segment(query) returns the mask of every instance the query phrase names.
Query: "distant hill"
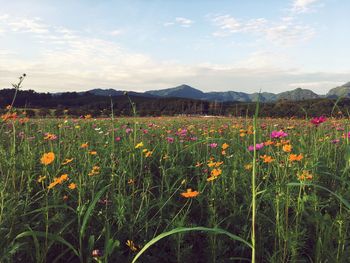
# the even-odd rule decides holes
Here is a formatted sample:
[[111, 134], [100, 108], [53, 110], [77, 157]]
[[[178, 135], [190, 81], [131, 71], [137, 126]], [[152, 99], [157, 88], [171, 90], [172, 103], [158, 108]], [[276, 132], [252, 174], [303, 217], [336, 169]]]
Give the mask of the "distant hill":
[[[267, 92], [257, 93], [248, 93], [236, 91], [222, 91], [204, 92], [198, 89], [185, 84], [176, 87], [156, 90], [151, 90], [144, 92], [127, 91], [127, 95], [135, 97], [154, 98], [181, 98], [186, 99], [207, 101], [226, 102], [255, 102], [259, 99], [260, 102], [275, 102], [279, 100], [295, 101], [299, 101], [317, 99], [325, 98], [336, 99], [340, 97], [350, 98], [350, 82], [349, 82], [341, 86], [331, 89], [326, 95], [319, 95], [308, 89], [299, 88], [292, 90], [279, 93], [271, 93]], [[71, 92], [71, 95], [76, 94], [82, 95], [83, 94], [88, 93], [96, 96], [111, 97], [124, 96], [125, 91], [113, 89], [105, 89], [97, 88], [82, 92]], [[52, 96], [58, 96], [65, 93], [53, 93]]]
[[[99, 89], [94, 89], [87, 91], [90, 93], [97, 96], [121, 96], [125, 94], [125, 91], [118, 90], [112, 89], [103, 89], [97, 88]], [[132, 96], [151, 97], [156, 97], [153, 95], [149, 94], [140, 92], [128, 91], [128, 95]]]
[[334, 88], [330, 90], [329, 91], [326, 96], [330, 98], [334, 98], [343, 97], [350, 98], [350, 82], [347, 82], [347, 83], [341, 86]]
[[175, 97], [182, 98], [201, 99], [205, 99], [205, 93], [199, 90], [187, 85], [183, 84], [184, 85], [177, 86], [177, 87], [159, 90], [155, 90], [147, 91], [143, 94], [148, 94], [157, 96], [162, 97]]
[[[173, 88], [157, 90], [147, 91], [143, 94], [148, 94], [155, 95], [161, 97], [173, 97], [195, 99], [224, 102], [231, 102], [235, 101], [242, 102], [249, 102], [258, 101], [259, 93], [248, 94], [248, 93], [234, 91], [214, 92], [203, 92], [190, 86], [184, 84]], [[320, 96], [310, 90], [306, 89], [297, 88], [297, 89], [290, 91], [280, 93], [276, 94], [272, 93], [264, 92], [260, 94], [260, 102], [272, 102], [281, 99], [296, 101], [303, 100], [320, 98]]]
[[316, 99], [321, 97], [312, 91], [307, 89], [305, 89], [297, 88], [297, 89], [290, 91], [288, 91], [277, 94], [277, 98], [280, 99], [285, 99], [293, 101], [299, 101], [311, 99]]

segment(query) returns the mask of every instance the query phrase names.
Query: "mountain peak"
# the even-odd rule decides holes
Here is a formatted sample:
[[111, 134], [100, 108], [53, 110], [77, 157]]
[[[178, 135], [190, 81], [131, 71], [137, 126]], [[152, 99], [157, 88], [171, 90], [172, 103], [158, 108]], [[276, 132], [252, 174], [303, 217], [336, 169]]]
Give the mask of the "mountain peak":
[[204, 99], [204, 93], [201, 91], [190, 86], [186, 84], [182, 84], [182, 85], [171, 88], [159, 90], [155, 90], [147, 91], [146, 94], [157, 95], [155, 96], [166, 97], [179, 97], [183, 98], [200, 99]]

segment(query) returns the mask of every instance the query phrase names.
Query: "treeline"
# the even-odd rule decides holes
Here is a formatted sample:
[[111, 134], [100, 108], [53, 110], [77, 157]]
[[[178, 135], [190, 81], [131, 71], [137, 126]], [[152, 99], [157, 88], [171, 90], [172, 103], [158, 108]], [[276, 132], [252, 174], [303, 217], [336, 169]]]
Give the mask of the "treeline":
[[[252, 116], [256, 108], [256, 103], [228, 102], [217, 102], [177, 98], [153, 98], [137, 96], [126, 96], [128, 95], [110, 97], [94, 95], [88, 92], [81, 93], [73, 92], [67, 92], [59, 94], [42, 93], [38, 93], [32, 90], [19, 90], [13, 107], [17, 108], [26, 109], [27, 115], [31, 117], [36, 116], [44, 117], [46, 116], [61, 117], [67, 115], [75, 117], [89, 114], [95, 117], [105, 117], [110, 116], [113, 107], [113, 113], [117, 116], [129, 116], [133, 114], [132, 107], [130, 101], [136, 105], [137, 116], [172, 116], [181, 114], [190, 115], [215, 115], [238, 116]], [[331, 116], [347, 116], [350, 111], [350, 99], [342, 99], [336, 102], [336, 100], [323, 98], [323, 99], [306, 100], [297, 102], [285, 100], [281, 100], [274, 103], [260, 103], [259, 108], [259, 116], [268, 117], [293, 117], [318, 116], [322, 115]], [[0, 105], [1, 111], [5, 111], [5, 107], [11, 103], [15, 94], [15, 89], [4, 89], [0, 91]]]

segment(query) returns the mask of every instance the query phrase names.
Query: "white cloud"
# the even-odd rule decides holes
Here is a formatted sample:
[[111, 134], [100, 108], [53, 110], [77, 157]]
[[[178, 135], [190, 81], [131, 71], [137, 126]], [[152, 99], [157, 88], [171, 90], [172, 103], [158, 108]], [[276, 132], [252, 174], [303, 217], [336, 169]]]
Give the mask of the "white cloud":
[[187, 28], [191, 26], [194, 22], [194, 21], [187, 18], [181, 17], [176, 17], [174, 21], [162, 23], [164, 24], [162, 25], [166, 27], [176, 25]]
[[[85, 35], [68, 28], [49, 26], [39, 19], [34, 20], [40, 26], [45, 25], [46, 31], [34, 30], [35, 38], [29, 38], [25, 44], [40, 52], [28, 60], [24, 51], [14, 53], [6, 49], [0, 49], [0, 88], [8, 87], [21, 73], [27, 73], [29, 77], [25, 80], [24, 87], [33, 89], [37, 91], [80, 91], [98, 87], [140, 91], [171, 87], [183, 83], [187, 83], [206, 91], [232, 90], [248, 92], [257, 92], [260, 88], [264, 91], [282, 91], [287, 90], [297, 83], [314, 83], [313, 91], [319, 89], [315, 83], [320, 82], [324, 90], [318, 93], [326, 93], [326, 89], [332, 88], [335, 82], [344, 82], [348, 80], [349, 72], [339, 73], [311, 72], [311, 73], [299, 71], [297, 65], [293, 65], [290, 58], [276, 52], [272, 53], [264, 51], [254, 52], [244, 59], [233, 64], [222, 65], [215, 65], [211, 63], [189, 64], [184, 64], [174, 61], [159, 61], [146, 54], [131, 51], [111, 41]], [[278, 35], [286, 36], [285, 28], [277, 30], [272, 30], [273, 26], [278, 26], [264, 19], [255, 19], [244, 21], [239, 21], [240, 27], [235, 27], [231, 18], [227, 16], [225, 22], [230, 22], [230, 26], [223, 28], [227, 31], [239, 28], [239, 32], [259, 34], [262, 30], [264, 38], [271, 37], [275, 42]], [[280, 22], [289, 28], [293, 28], [297, 23], [288, 20]], [[2, 21], [9, 18], [0, 18], [2, 24], [9, 30], [9, 26]], [[11, 17], [11, 23], [24, 20]], [[23, 31], [15, 31], [15, 37]], [[268, 34], [268, 29], [273, 31]], [[324, 83], [329, 82], [329, 87]]]
[[294, 0], [292, 8], [292, 10], [298, 13], [304, 13], [310, 11], [310, 9], [315, 3], [319, 1], [320, 0]]
[[195, 22], [191, 20], [186, 18], [180, 17], [176, 17], [175, 21], [183, 27], [189, 27]]
[[19, 32], [30, 33], [41, 34], [45, 34], [49, 33], [48, 27], [39, 19], [41, 18], [16, 18], [6, 14], [0, 16], [0, 26], [4, 32]]
[[212, 18], [212, 22], [220, 29], [213, 33], [213, 36], [218, 37], [226, 37], [236, 33], [245, 33], [260, 36], [275, 44], [286, 46], [291, 46], [308, 40], [313, 37], [315, 31], [311, 27], [298, 22], [291, 16], [281, 18], [280, 21], [275, 22], [273, 21], [269, 21], [265, 18], [261, 18], [245, 20], [241, 20], [228, 15], [220, 15]]
[[122, 30], [116, 29], [117, 30], [113, 30], [108, 33], [112, 36], [118, 36], [122, 34], [124, 32]]

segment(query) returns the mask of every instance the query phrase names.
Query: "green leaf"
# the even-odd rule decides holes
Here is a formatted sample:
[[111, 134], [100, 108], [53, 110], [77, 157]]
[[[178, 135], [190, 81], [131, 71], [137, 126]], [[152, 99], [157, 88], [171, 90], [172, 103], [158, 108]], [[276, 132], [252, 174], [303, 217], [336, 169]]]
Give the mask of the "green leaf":
[[89, 220], [91, 216], [96, 204], [101, 198], [104, 193], [109, 186], [110, 185], [107, 185], [96, 194], [94, 199], [93, 200], [90, 204], [84, 215], [81, 228], [80, 231], [80, 236], [83, 237]]
[[71, 244], [61, 237], [57, 235], [49, 233], [38, 231], [25, 231], [18, 235], [17, 235], [15, 239], [31, 236], [36, 238], [37, 237], [41, 237], [46, 238], [46, 237], [50, 240], [52, 240], [61, 243], [65, 245], [69, 248], [74, 252], [74, 254], [78, 256], [78, 252], [77, 251]]
[[144, 245], [144, 246], [133, 259], [132, 263], [135, 263], [138, 258], [151, 246], [162, 239], [168, 236], [179, 233], [185, 232], [196, 231], [200, 231], [211, 232], [215, 234], [224, 234], [231, 238], [232, 239], [243, 243], [251, 248], [252, 248], [252, 245], [243, 239], [238, 236], [231, 233], [222, 229], [218, 228], [195, 227], [180, 227], [167, 232], [165, 232], [157, 236]]
[[338, 199], [344, 204], [346, 208], [350, 210], [350, 203], [342, 197], [341, 196], [326, 188], [322, 186], [310, 183], [288, 183], [287, 186], [311, 186], [324, 190], [328, 192], [334, 196]]

